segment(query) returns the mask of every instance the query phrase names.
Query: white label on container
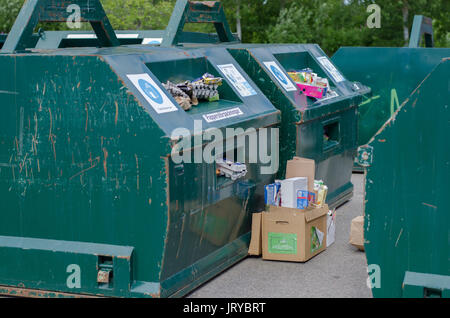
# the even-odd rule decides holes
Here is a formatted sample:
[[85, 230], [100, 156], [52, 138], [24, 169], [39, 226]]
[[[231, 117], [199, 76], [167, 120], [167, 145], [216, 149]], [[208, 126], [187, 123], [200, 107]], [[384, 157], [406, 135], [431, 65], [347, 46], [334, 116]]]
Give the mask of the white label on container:
[[342, 75], [335, 67], [326, 56], [322, 56], [317, 58], [318, 60], [327, 71], [333, 79], [337, 82], [341, 82], [345, 80], [345, 79]]
[[264, 63], [267, 68], [273, 75], [283, 87], [286, 91], [295, 91], [297, 90], [296, 86], [292, 83], [288, 77], [273, 60], [268, 62], [264, 62]]
[[167, 96], [158, 86], [148, 74], [144, 73], [145, 74], [131, 74], [127, 76], [134, 85], [143, 96], [158, 114], [170, 112], [177, 111], [178, 109], [174, 104]]
[[235, 107], [237, 108], [234, 108], [218, 112], [203, 115], [203, 118], [209, 123], [226, 119], [238, 116], [243, 115], [243, 113], [239, 107]]
[[255, 90], [253, 88], [248, 82], [236, 68], [233, 64], [227, 64], [225, 65], [218, 65], [218, 67], [224, 75], [238, 91], [241, 96], [246, 97], [250, 96], [255, 95], [257, 94]]
[[161, 44], [163, 39], [164, 38], [144, 38], [142, 43], [143, 45], [152, 44]]

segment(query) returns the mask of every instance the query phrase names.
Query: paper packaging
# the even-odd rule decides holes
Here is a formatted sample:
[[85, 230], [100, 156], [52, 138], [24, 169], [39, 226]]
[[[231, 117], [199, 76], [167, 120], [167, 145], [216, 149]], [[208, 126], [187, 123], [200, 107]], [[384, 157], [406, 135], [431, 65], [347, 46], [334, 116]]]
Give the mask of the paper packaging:
[[275, 183], [271, 184], [265, 186], [265, 204], [268, 205], [274, 205], [279, 206], [280, 204], [280, 190], [281, 184], [279, 181], [275, 181]]
[[335, 242], [336, 222], [336, 211], [334, 210], [330, 210], [327, 215], [327, 248]]
[[259, 212], [261, 213], [252, 213], [252, 230], [251, 239], [248, 252], [249, 255], [253, 255], [258, 256], [262, 254], [262, 238], [261, 234], [262, 226], [262, 216], [264, 212]]
[[353, 219], [351, 223], [350, 238], [350, 243], [362, 251], [364, 251], [364, 216], [358, 216]]
[[294, 177], [296, 178], [291, 178], [279, 181], [281, 182], [281, 206], [289, 208], [297, 208], [297, 193], [299, 190], [303, 190], [307, 191], [308, 185], [308, 179], [305, 177]]
[[300, 190], [298, 191], [297, 192], [297, 208], [299, 209], [303, 209], [307, 208], [309, 204], [310, 192], [305, 190]]
[[286, 179], [297, 177], [306, 177], [308, 185], [307, 190], [310, 192], [314, 192], [315, 168], [315, 164], [314, 160], [299, 157], [295, 157], [287, 162], [286, 173]]
[[263, 225], [262, 230], [262, 245], [263, 259], [268, 260], [277, 260], [284, 261], [305, 262], [326, 249], [327, 234], [327, 218], [328, 206], [324, 205], [322, 208], [316, 208], [310, 207], [304, 210], [271, 206], [269, 208], [269, 212], [263, 214], [262, 221]]

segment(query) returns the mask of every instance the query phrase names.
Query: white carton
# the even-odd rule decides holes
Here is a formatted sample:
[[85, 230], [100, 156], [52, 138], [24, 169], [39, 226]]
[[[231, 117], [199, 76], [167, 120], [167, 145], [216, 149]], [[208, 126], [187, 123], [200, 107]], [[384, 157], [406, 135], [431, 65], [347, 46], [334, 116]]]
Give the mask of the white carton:
[[335, 242], [336, 222], [336, 211], [334, 210], [330, 210], [327, 215], [327, 247], [328, 247]]
[[297, 192], [300, 190], [308, 190], [308, 177], [295, 177], [290, 179], [281, 180], [281, 206], [289, 208], [297, 208]]

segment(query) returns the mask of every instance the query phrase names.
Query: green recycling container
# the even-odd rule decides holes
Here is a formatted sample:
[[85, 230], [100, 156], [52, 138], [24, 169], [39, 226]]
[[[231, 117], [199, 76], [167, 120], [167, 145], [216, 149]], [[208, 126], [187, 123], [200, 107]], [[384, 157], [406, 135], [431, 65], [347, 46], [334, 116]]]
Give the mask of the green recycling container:
[[[450, 48], [433, 48], [433, 32], [431, 19], [420, 15], [416, 15], [412, 26], [409, 47], [398, 48], [394, 47], [342, 47], [333, 55], [332, 60], [337, 66], [349, 79], [362, 82], [372, 88], [372, 96], [362, 102], [359, 108], [359, 128], [358, 145], [365, 145], [394, 113], [400, 107], [405, 103], [410, 95], [433, 69], [440, 63], [442, 59], [449, 56]], [[426, 48], [420, 48], [422, 38], [424, 38]]]
[[[366, 161], [359, 157], [359, 164], [365, 167], [366, 172], [365, 193], [365, 222], [364, 226], [365, 248], [369, 270], [369, 279], [374, 297], [450, 297], [450, 246], [449, 242], [450, 208], [448, 197], [450, 190], [450, 149], [447, 135], [450, 128], [449, 84], [450, 54], [429, 73], [410, 95], [406, 96], [404, 103], [395, 111], [393, 115], [369, 141], [365, 147]], [[424, 55], [429, 50], [422, 50]]]
[[[353, 194], [353, 186], [351, 182], [352, 167], [357, 147], [357, 106], [371, 90], [361, 84], [348, 81], [332, 63], [318, 45], [251, 45], [242, 44], [227, 46], [228, 50], [270, 100], [282, 113], [282, 121], [280, 127], [280, 163], [279, 177], [284, 178], [286, 161], [296, 156], [314, 159], [316, 163], [316, 179], [322, 179], [328, 187], [327, 203], [332, 207], [336, 207], [349, 199]], [[320, 99], [311, 98], [302, 93], [289, 76], [288, 72], [299, 70], [309, 68], [322, 77], [327, 78], [335, 95]]]
[[382, 126], [406, 100], [425, 78], [445, 57], [449, 56], [450, 48], [381, 48], [359, 47], [343, 47], [338, 50], [331, 59], [343, 73], [351, 80], [360, 81], [372, 89], [372, 96], [362, 102], [359, 108], [359, 128], [358, 145], [366, 145]]
[[[0, 194], [2, 201], [0, 220], [0, 294], [47, 297], [73, 296], [162, 297], [182, 296], [247, 255], [251, 226], [251, 213], [264, 210], [264, 185], [274, 181], [278, 159], [276, 128], [282, 116], [225, 48], [216, 47], [187, 50], [180, 48], [153, 48], [149, 46], [121, 46], [99, 2], [91, 0], [89, 10], [84, 0], [79, 0], [83, 18], [93, 25], [102, 48], [70, 48], [47, 50], [26, 50], [37, 19], [29, 19], [36, 16], [45, 21], [61, 22], [66, 20], [66, 11], [59, 7], [45, 6], [48, 1], [30, 1], [25, 4], [0, 54], [0, 65], [4, 75], [0, 79], [0, 102], [4, 107], [0, 122]], [[219, 100], [202, 103], [185, 112], [162, 85], [168, 81], [193, 80], [206, 72], [223, 78]], [[235, 179], [218, 173], [217, 159], [229, 159], [228, 153], [242, 155], [248, 173]], [[245, 149], [249, 144], [256, 145], [258, 154], [265, 150], [270, 160], [254, 158]], [[202, 159], [209, 152], [213, 158], [212, 163]], [[183, 161], [174, 160], [177, 154], [183, 156]]]

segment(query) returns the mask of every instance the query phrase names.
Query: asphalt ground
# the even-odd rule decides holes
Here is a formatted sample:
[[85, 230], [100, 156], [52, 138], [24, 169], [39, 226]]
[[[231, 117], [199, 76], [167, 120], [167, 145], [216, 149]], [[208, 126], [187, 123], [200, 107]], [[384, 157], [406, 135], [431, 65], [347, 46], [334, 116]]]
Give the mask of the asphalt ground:
[[194, 298], [275, 298], [279, 297], [290, 298], [316, 298], [320, 297], [327, 298], [339, 297], [350, 298], [354, 297], [361, 298], [373, 297], [366, 284], [367, 276], [367, 263], [365, 254], [349, 244], [350, 223], [353, 218], [363, 213], [363, 174], [353, 174], [352, 179], [355, 188], [353, 198], [336, 210], [336, 242], [323, 252], [305, 263], [266, 261], [259, 257], [248, 257], [190, 293], [187, 297]]

